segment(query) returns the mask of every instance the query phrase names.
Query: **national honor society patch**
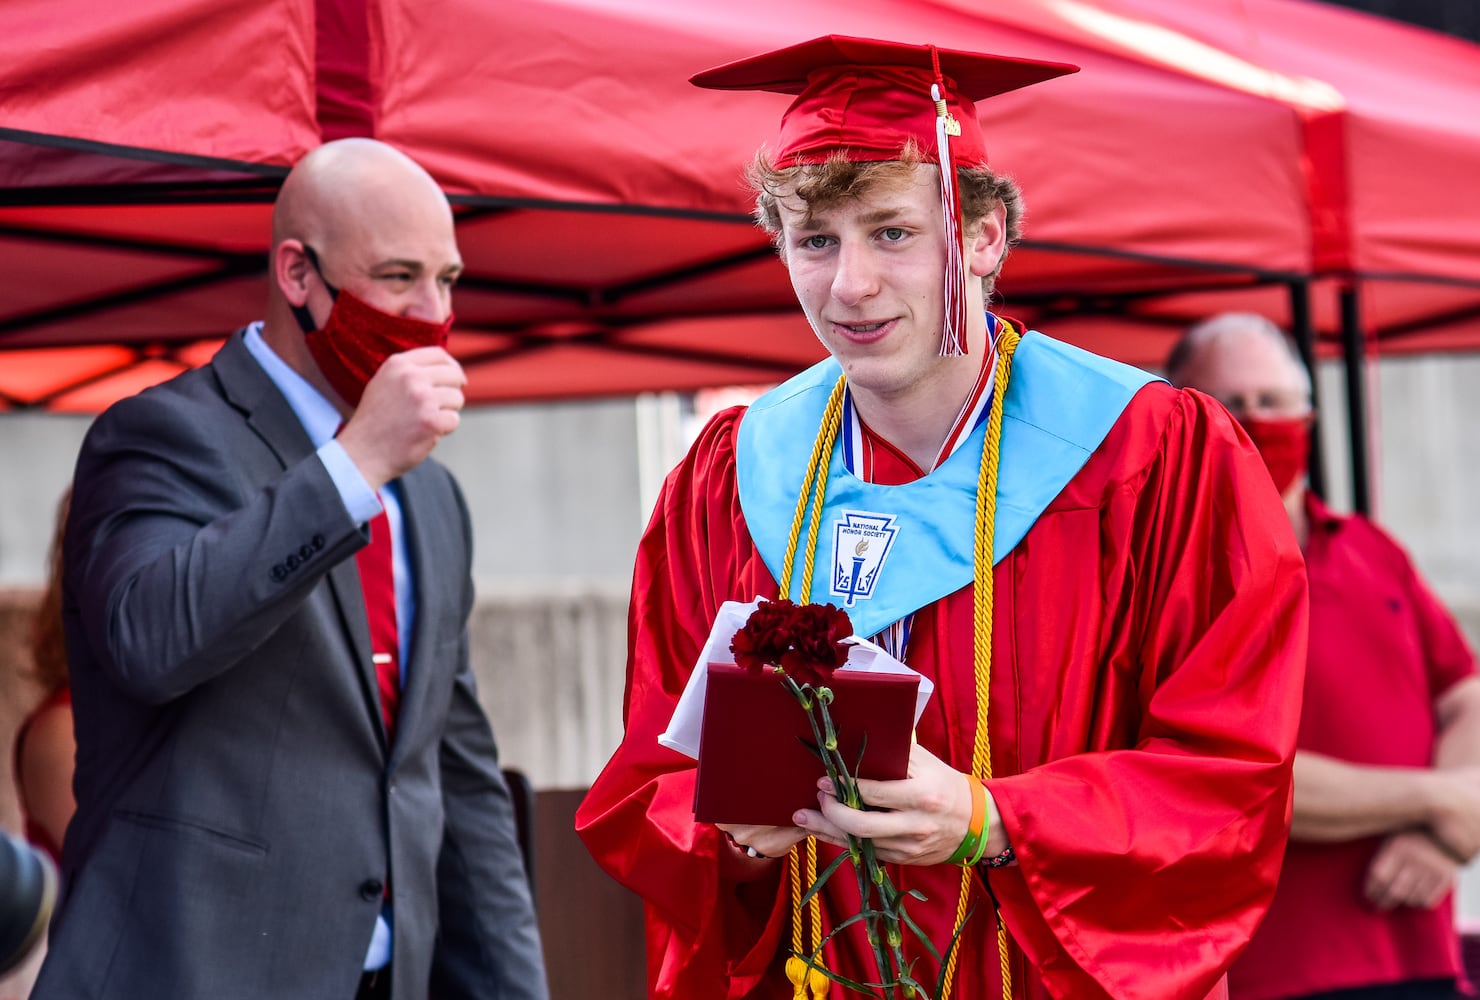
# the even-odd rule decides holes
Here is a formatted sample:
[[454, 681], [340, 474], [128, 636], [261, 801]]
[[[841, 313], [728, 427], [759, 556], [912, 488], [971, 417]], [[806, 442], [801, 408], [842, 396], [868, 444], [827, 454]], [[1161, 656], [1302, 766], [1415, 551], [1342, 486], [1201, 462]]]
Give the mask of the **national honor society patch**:
[[831, 595], [843, 598], [845, 607], [852, 607], [857, 600], [870, 598], [899, 528], [894, 526], [895, 516], [861, 511], [842, 511], [843, 516], [834, 526], [833, 568], [830, 591]]

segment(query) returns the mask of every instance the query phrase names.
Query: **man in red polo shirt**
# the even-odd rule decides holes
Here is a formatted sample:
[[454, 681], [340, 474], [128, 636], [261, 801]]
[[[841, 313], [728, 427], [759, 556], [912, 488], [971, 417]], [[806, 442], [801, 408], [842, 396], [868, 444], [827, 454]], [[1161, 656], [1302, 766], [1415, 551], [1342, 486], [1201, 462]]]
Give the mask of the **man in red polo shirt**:
[[1458, 869], [1480, 850], [1480, 684], [1472, 651], [1399, 545], [1365, 517], [1335, 515], [1304, 485], [1312, 414], [1310, 379], [1289, 338], [1268, 320], [1251, 314], [1224, 314], [1192, 328], [1174, 350], [1166, 367], [1174, 384], [1203, 390], [1219, 399], [1242, 424], [1266, 460], [1306, 556], [1310, 586], [1310, 638], [1303, 713], [1298, 742], [1291, 837], [1273, 907], [1229, 977], [1231, 996], [1240, 1000], [1304, 997], [1418, 998], [1453, 997], [1460, 968], [1451, 894]]

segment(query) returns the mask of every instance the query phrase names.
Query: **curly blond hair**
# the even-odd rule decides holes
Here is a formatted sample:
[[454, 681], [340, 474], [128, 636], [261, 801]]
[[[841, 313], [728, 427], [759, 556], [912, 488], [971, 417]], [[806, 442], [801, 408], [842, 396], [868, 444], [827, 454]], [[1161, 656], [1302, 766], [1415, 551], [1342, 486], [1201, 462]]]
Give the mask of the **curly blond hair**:
[[[840, 150], [823, 163], [777, 168], [766, 149], [758, 150], [747, 170], [747, 180], [756, 194], [755, 220], [774, 240], [781, 232], [779, 198], [799, 197], [806, 207], [805, 224], [810, 224], [814, 213], [876, 189], [905, 184], [913, 177], [914, 168], [925, 162], [915, 141], [908, 140], [897, 159], [886, 161], [852, 161]], [[1024, 205], [1020, 189], [1010, 176], [997, 173], [984, 164], [957, 167], [964, 229], [969, 233], [978, 228], [999, 203], [1004, 207], [1008, 250], [1020, 239]], [[992, 273], [983, 278], [984, 291], [989, 297], [1007, 255], [1006, 251]]]

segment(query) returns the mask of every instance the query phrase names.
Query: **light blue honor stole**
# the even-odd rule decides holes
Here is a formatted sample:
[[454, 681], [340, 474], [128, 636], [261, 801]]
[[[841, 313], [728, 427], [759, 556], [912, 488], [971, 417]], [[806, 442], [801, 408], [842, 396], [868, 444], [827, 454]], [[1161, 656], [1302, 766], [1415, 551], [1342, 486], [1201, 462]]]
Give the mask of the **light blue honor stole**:
[[[904, 485], [877, 485], [861, 481], [846, 469], [840, 454], [842, 437], [834, 444], [818, 536], [817, 562], [810, 594], [792, 599], [840, 605], [851, 615], [856, 635], [872, 636], [907, 615], [965, 586], [973, 580], [975, 500], [987, 420], [981, 420], [963, 445], [932, 473]], [[1016, 348], [1004, 407], [992, 563], [1004, 558], [1098, 447], [1135, 393], [1156, 377], [1029, 331]], [[794, 512], [827, 400], [841, 372], [836, 362], [828, 358], [759, 398], [743, 416], [737, 437], [737, 477], [740, 503], [749, 531], [773, 578], [780, 581]]]

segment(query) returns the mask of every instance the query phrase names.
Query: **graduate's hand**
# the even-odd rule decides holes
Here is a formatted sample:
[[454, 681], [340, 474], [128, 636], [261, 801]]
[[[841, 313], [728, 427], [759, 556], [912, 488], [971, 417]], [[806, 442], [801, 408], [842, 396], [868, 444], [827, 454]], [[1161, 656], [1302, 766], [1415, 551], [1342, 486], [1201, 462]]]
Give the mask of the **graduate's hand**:
[[[714, 824], [729, 839], [736, 853], [760, 863], [769, 861], [785, 856], [791, 847], [806, 837], [806, 832], [794, 826], [787, 827], [723, 824]], [[747, 852], [748, 847], [754, 854]]]
[[[972, 792], [968, 777], [940, 760], [917, 743], [912, 746], [906, 779], [894, 781], [859, 780], [860, 793], [869, 810], [855, 810], [839, 802], [826, 778], [819, 782], [819, 811], [805, 810], [797, 814], [798, 823], [805, 831], [835, 845], [846, 846], [846, 834], [873, 839], [878, 858], [889, 862], [917, 865], [931, 865], [945, 862], [957, 850], [969, 829], [972, 812]], [[984, 857], [994, 857], [1009, 845], [994, 800], [987, 792], [987, 813], [990, 830]]]
[[1429, 909], [1437, 905], [1453, 887], [1460, 865], [1424, 831], [1411, 830], [1397, 833], [1387, 838], [1375, 854], [1369, 867], [1364, 891], [1369, 902], [1378, 910], [1389, 910], [1399, 905]]
[[464, 400], [462, 389], [467, 380], [459, 363], [445, 349], [429, 345], [389, 356], [366, 386], [361, 400], [337, 438], [370, 486], [376, 489], [408, 471], [427, 457], [441, 438], [458, 427]]

